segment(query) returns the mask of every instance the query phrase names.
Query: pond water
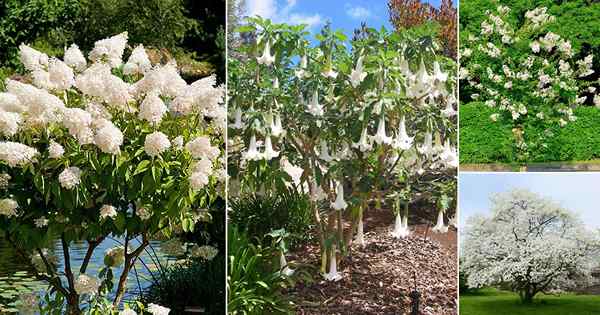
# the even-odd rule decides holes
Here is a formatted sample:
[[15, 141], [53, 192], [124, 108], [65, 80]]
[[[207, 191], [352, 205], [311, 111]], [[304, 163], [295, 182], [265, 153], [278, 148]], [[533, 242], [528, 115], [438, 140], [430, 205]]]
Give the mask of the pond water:
[[[17, 297], [21, 294], [34, 291], [43, 293], [47, 288], [47, 284], [36, 280], [33, 275], [28, 273], [24, 267], [28, 263], [18, 256], [8, 242], [0, 237], [0, 314], [16, 314], [15, 303]], [[165, 266], [175, 260], [160, 251], [160, 241], [153, 241], [137, 262], [130, 272], [125, 300], [134, 299], [145, 289], [152, 284], [152, 273], [158, 270], [159, 266]], [[98, 271], [104, 266], [104, 257], [106, 250], [122, 244], [123, 240], [118, 238], [108, 238], [97, 247], [87, 269], [87, 274], [97, 276]], [[76, 243], [71, 245], [70, 253], [71, 259], [71, 267], [76, 277], [87, 249], [87, 243]], [[59, 258], [58, 270], [63, 270], [62, 247], [58, 239], [50, 250]], [[116, 283], [122, 272], [122, 268], [113, 268]], [[140, 243], [133, 240], [133, 246], [137, 247]]]

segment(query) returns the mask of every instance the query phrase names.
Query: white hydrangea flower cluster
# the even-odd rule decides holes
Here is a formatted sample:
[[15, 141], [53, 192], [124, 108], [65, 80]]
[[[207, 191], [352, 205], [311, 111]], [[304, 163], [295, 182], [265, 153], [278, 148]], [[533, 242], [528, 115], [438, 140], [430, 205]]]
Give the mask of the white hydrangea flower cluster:
[[75, 291], [80, 295], [88, 294], [89, 295], [97, 294], [100, 284], [99, 280], [97, 278], [84, 274], [80, 274], [76, 279], [74, 286]]
[[58, 179], [62, 187], [68, 190], [70, 190], [74, 188], [81, 183], [81, 169], [77, 167], [68, 167], [61, 172]]
[[147, 311], [153, 315], [167, 315], [170, 313], [170, 309], [156, 304], [150, 303], [148, 306]]
[[[512, 38], [506, 41], [506, 37], [519, 32], [522, 33], [532, 28], [538, 31], [548, 23], [554, 21], [554, 17], [549, 15], [544, 7], [529, 11], [525, 15], [526, 23], [518, 30], [514, 30], [508, 21], [509, 8], [498, 6], [499, 16], [488, 11], [488, 18], [482, 23], [480, 36], [476, 37], [470, 34], [461, 52], [460, 80], [465, 80], [479, 92], [472, 95], [472, 99], [484, 101], [488, 106], [497, 108], [502, 112], [507, 112], [514, 121], [530, 116], [555, 123], [562, 126], [577, 119], [573, 113], [573, 108], [585, 102], [587, 98], [580, 89], [577, 81], [577, 77], [585, 77], [592, 74], [592, 54], [579, 61], [571, 60], [574, 54], [570, 42], [551, 32], [547, 32], [536, 38]], [[528, 44], [530, 51], [521, 50], [523, 42]], [[500, 116], [494, 113], [489, 119], [496, 122]], [[520, 55], [515, 55], [515, 51], [520, 51]]]
[[100, 218], [102, 219], [113, 218], [117, 216], [117, 211], [115, 207], [111, 205], [103, 205], [100, 209]]
[[199, 246], [195, 245], [190, 249], [190, 253], [192, 257], [202, 258], [202, 259], [210, 261], [211, 260], [217, 255], [219, 251], [218, 248], [209, 245]]
[[22, 166], [29, 163], [34, 163], [39, 153], [36, 149], [20, 143], [16, 142], [0, 141], [0, 160], [5, 162], [11, 167]]
[[17, 212], [18, 204], [15, 200], [6, 198], [4, 199], [0, 199], [0, 215], [3, 215], [7, 217], [17, 216]]

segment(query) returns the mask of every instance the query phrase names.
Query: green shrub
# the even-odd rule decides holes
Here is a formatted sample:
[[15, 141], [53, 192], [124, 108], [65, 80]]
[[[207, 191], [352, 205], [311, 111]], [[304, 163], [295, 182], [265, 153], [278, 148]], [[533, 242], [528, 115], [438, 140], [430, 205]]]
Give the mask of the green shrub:
[[158, 281], [150, 286], [143, 295], [143, 299], [144, 303], [154, 303], [171, 308], [172, 312], [169, 314], [184, 314], [185, 307], [200, 307], [205, 309], [204, 314], [220, 315], [225, 313], [225, 280], [223, 276], [225, 270], [224, 255], [220, 254], [210, 261], [193, 260], [182, 265], [174, 265], [165, 270], [163, 274], [159, 276]]
[[272, 231], [283, 229], [290, 235], [286, 239], [286, 243], [293, 247], [303, 242], [308, 240], [310, 233], [308, 233], [312, 228], [312, 215], [309, 210], [309, 202], [306, 196], [292, 193], [264, 197], [256, 196], [248, 196], [230, 200], [230, 209], [229, 218], [232, 224], [237, 226], [241, 230], [250, 235], [261, 238]]
[[[525, 125], [525, 136], [539, 135], [544, 137], [543, 145], [531, 150], [528, 162], [573, 161], [582, 161], [600, 158], [600, 110], [594, 107], [579, 107], [573, 111], [578, 120], [563, 127], [553, 126], [546, 131], [542, 126], [531, 124]], [[509, 163], [516, 162], [514, 151], [513, 136], [511, 130], [511, 123], [500, 116], [498, 122], [492, 123], [489, 117], [495, 110], [481, 103], [468, 103], [460, 106], [460, 163], [485, 163], [498, 162]]]
[[227, 288], [228, 292], [228, 310], [230, 314], [283, 314], [292, 313], [291, 304], [282, 292], [286, 285], [286, 278], [278, 271], [278, 266], [273, 264], [273, 258], [277, 256], [279, 249], [271, 247], [253, 244], [245, 233], [239, 231], [236, 226], [230, 225], [228, 231], [228, 255], [229, 255]]
[[460, 114], [460, 163], [480, 163], [503, 162], [512, 162], [514, 159], [514, 140], [511, 129], [511, 122], [502, 122], [503, 116], [499, 116], [499, 122], [493, 123], [489, 117], [496, 111], [482, 103], [476, 102], [459, 106]]

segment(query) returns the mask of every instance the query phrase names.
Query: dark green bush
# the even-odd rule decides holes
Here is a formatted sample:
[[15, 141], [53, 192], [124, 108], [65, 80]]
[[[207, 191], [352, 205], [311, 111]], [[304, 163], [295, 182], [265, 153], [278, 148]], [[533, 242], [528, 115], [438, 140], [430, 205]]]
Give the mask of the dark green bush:
[[293, 194], [282, 194], [268, 197], [250, 196], [230, 200], [230, 211], [229, 216], [230, 222], [249, 235], [255, 236], [261, 238], [267, 234], [275, 230], [283, 229], [290, 234], [286, 239], [286, 243], [293, 247], [307, 240], [312, 233], [308, 233], [312, 228], [312, 215], [309, 210], [309, 202], [306, 196], [291, 193]]
[[502, 121], [501, 115], [498, 122], [494, 123], [490, 120], [490, 115], [496, 112], [491, 108], [482, 103], [470, 103], [459, 106], [460, 114], [460, 163], [481, 163], [504, 162], [512, 162], [514, 159], [514, 139], [512, 133], [512, 128], [509, 121]]
[[[568, 124], [564, 127], [554, 126], [547, 130], [540, 126], [532, 123], [525, 126], [525, 137], [544, 136], [543, 145], [532, 149], [529, 158], [526, 162], [575, 161], [582, 161], [600, 158], [600, 110], [594, 107], [579, 107], [573, 111], [578, 120]], [[486, 163], [499, 162], [508, 163], [517, 162], [514, 152], [514, 138], [511, 131], [513, 124], [505, 117], [500, 116], [498, 122], [492, 123], [489, 117], [495, 111], [481, 103], [468, 103], [460, 106], [460, 163]]]
[[287, 286], [286, 278], [279, 272], [278, 267], [272, 263], [274, 257], [278, 257], [279, 248], [259, 245], [255, 245], [244, 232], [240, 232], [236, 226], [230, 225], [228, 231], [228, 256], [229, 254], [227, 287], [228, 293], [228, 313], [233, 314], [291, 314], [291, 304], [283, 293], [283, 289]]
[[158, 281], [149, 287], [143, 295], [142, 300], [146, 303], [156, 303], [172, 309], [171, 314], [184, 314], [185, 307], [200, 307], [205, 309], [205, 314], [221, 315], [225, 313], [225, 281], [224, 277], [225, 267], [225, 258], [223, 254], [219, 254], [212, 260], [207, 262], [201, 261], [192, 261], [182, 265], [175, 265], [166, 269]]

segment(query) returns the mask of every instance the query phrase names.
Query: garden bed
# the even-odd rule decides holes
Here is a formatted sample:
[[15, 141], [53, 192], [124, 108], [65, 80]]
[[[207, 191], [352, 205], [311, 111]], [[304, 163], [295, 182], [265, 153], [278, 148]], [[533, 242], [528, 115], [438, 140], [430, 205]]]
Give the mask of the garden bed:
[[[457, 290], [456, 275], [456, 230], [452, 229], [446, 234], [432, 234], [426, 225], [411, 226], [412, 236], [402, 240], [393, 239], [389, 234], [393, 217], [391, 211], [370, 209], [368, 218], [365, 222], [365, 239], [366, 245], [363, 249], [357, 245], [352, 245], [352, 255], [341, 263], [340, 270], [344, 278], [337, 282], [326, 282], [314, 271], [315, 283], [300, 283], [289, 294], [297, 305], [297, 314], [409, 314], [411, 305], [410, 292], [414, 290], [414, 278], [416, 274], [417, 288], [421, 295], [421, 314], [457, 314], [456, 303]], [[319, 265], [318, 247], [309, 245], [297, 251], [290, 257], [301, 264]]]

